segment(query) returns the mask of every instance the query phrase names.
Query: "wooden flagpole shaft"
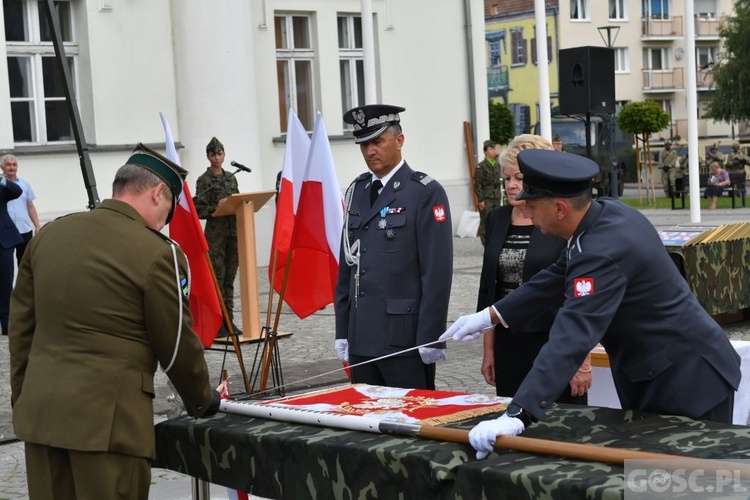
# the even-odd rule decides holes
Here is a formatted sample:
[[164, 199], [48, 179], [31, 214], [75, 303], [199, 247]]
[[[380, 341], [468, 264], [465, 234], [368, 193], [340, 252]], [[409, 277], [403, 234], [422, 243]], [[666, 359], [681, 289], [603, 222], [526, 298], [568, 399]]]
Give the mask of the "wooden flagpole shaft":
[[245, 389], [248, 393], [251, 392], [251, 386], [246, 371], [240, 345], [237, 339], [237, 336], [234, 331], [231, 318], [228, 317], [228, 313], [212, 263], [208, 252], [205, 252], [204, 254], [214, 285], [222, 312], [222, 316], [226, 326], [230, 334], [230, 338], [236, 354], [243, 379]]
[[264, 346], [264, 354], [261, 374], [260, 389], [261, 392], [265, 391], [272, 359], [280, 316], [283, 304], [283, 300], [288, 279], [292, 256], [292, 251], [290, 247], [287, 257], [281, 288], [278, 297], [278, 302], [276, 315], [274, 321], [274, 328], [268, 333], [266, 341], [266, 346]]
[[[229, 413], [286, 422], [400, 436], [413, 437], [463, 444], [469, 444], [469, 430], [385, 421], [363, 416], [344, 415], [269, 405], [227, 401], [221, 402], [220, 410]], [[495, 447], [535, 454], [552, 455], [581, 460], [618, 464], [623, 465], [625, 460], [655, 460], [686, 460], [697, 461], [705, 469], [727, 469], [727, 463], [705, 459], [603, 446], [564, 442], [518, 436], [499, 436], [495, 443]], [[732, 463], [732, 467], [750, 471], [750, 467]]]

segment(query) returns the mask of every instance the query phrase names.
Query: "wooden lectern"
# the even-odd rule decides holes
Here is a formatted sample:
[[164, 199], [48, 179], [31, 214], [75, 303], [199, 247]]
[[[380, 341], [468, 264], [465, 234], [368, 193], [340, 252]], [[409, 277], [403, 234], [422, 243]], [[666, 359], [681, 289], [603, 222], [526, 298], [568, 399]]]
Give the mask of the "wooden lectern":
[[242, 312], [243, 335], [237, 338], [242, 342], [246, 342], [259, 339], [261, 335], [260, 316], [260, 304], [258, 288], [257, 263], [255, 240], [255, 233], [254, 214], [270, 199], [277, 193], [273, 190], [248, 193], [240, 193], [229, 196], [224, 204], [212, 214], [214, 217], [236, 215], [240, 285], [241, 308]]

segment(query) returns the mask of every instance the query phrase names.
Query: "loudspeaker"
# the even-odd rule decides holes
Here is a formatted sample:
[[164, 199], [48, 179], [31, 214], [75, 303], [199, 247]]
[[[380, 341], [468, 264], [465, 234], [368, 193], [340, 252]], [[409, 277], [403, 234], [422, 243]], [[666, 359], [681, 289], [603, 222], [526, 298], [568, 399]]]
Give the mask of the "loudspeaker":
[[559, 50], [559, 108], [561, 114], [604, 113], [615, 113], [615, 99], [614, 48], [585, 46]]

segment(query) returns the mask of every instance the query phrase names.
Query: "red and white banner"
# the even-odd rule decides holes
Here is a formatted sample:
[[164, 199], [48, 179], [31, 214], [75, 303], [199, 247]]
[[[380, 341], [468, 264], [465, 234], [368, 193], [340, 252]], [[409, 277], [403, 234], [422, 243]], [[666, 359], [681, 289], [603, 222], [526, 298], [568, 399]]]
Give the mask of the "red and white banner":
[[[193, 329], [200, 338], [203, 345], [207, 347], [211, 346], [222, 323], [222, 314], [216, 291], [206, 257], [208, 250], [208, 246], [194, 206], [188, 185], [184, 181], [182, 193], [169, 226], [170, 238], [177, 242], [187, 257], [190, 269], [190, 308], [193, 318]], [[164, 114], [160, 113], [161, 120], [165, 131], [166, 139], [166, 156], [176, 164], [180, 164], [169, 125]]]

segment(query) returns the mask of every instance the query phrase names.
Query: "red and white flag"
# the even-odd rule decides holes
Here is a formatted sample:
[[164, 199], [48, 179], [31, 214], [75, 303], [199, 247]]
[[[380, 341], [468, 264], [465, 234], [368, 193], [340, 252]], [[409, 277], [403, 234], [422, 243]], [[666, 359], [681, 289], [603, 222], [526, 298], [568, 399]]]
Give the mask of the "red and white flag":
[[[222, 323], [222, 314], [216, 291], [206, 257], [208, 250], [208, 246], [194, 206], [187, 182], [183, 182], [183, 189], [169, 225], [170, 238], [177, 242], [187, 257], [190, 269], [190, 308], [193, 318], [193, 329], [199, 336], [203, 345], [207, 347], [211, 346]], [[164, 114], [160, 113], [161, 120], [165, 131], [166, 139], [166, 156], [175, 163], [180, 164], [169, 125]]]
[[292, 256], [284, 298], [288, 306], [301, 318], [307, 317], [326, 305], [333, 302], [338, 270], [338, 261], [343, 221], [343, 197], [339, 186], [327, 133], [321, 114], [317, 113], [297, 209], [290, 247]]
[[269, 282], [273, 278], [273, 289], [280, 294], [283, 280], [295, 222], [295, 218], [304, 176], [308, 154], [310, 147], [310, 140], [304, 127], [293, 110], [289, 109], [288, 126], [286, 138], [286, 146], [279, 192], [276, 202], [276, 213], [269, 265]]

